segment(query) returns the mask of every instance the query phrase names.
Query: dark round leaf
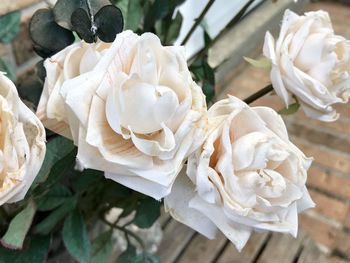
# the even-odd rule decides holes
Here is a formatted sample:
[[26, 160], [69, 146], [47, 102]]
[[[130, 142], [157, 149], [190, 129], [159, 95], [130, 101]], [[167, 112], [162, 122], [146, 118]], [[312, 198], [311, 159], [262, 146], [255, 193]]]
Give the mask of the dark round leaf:
[[91, 29], [92, 26], [90, 18], [88, 14], [84, 9], [80, 8], [77, 8], [73, 13], [71, 17], [71, 21], [73, 28], [74, 31], [78, 34], [80, 38], [84, 40], [85, 42], [90, 43], [94, 42], [95, 38], [95, 37]]
[[34, 43], [34, 49], [39, 55], [47, 57], [58, 52], [74, 42], [74, 36], [72, 32], [59, 26], [54, 20], [54, 17], [52, 11], [48, 9], [40, 9], [34, 13], [29, 25], [30, 35]]
[[[84, 9], [89, 14], [89, 10], [86, 1], [78, 0], [58, 0], [55, 5], [53, 9], [53, 12], [55, 17], [55, 21], [61, 26], [67, 29], [72, 30], [73, 28], [71, 21], [71, 17], [74, 11], [80, 8]], [[104, 6], [109, 5], [111, 4], [109, 0], [90, 0], [91, 13], [94, 15]]]
[[58, 0], [55, 5], [53, 9], [55, 20], [59, 25], [67, 29], [72, 30], [71, 17], [74, 11], [79, 8], [83, 7], [82, 5], [82, 1], [80, 0]]
[[111, 5], [107, 5], [107, 6], [102, 7], [97, 13], [95, 17], [95, 21], [97, 28], [97, 35], [102, 41], [107, 42], [113, 42], [116, 37], [116, 35], [122, 31], [123, 29], [123, 17], [121, 12], [120, 9], [115, 6]]
[[44, 82], [46, 77], [46, 70], [44, 66], [44, 60], [41, 60], [36, 64], [35, 69], [36, 74], [42, 82]]

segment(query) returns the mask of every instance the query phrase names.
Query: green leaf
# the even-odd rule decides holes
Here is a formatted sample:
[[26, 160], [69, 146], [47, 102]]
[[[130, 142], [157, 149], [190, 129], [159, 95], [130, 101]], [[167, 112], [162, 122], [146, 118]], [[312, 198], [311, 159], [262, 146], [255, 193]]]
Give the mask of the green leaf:
[[112, 241], [112, 231], [107, 231], [98, 236], [93, 242], [92, 245], [92, 254], [91, 263], [93, 263], [108, 262], [110, 257], [112, 253], [113, 244]]
[[31, 225], [36, 211], [36, 206], [34, 202], [30, 201], [25, 209], [15, 216], [12, 220], [7, 231], [1, 240], [1, 244], [6, 247], [12, 249], [22, 249], [24, 240]]
[[19, 33], [20, 27], [20, 16], [21, 16], [19, 11], [14, 11], [16, 12], [9, 13], [0, 17], [0, 42], [3, 43], [7, 44], [11, 42], [17, 35]]
[[77, 199], [76, 197], [72, 197], [72, 198], [67, 199], [62, 205], [52, 212], [44, 219], [38, 224], [36, 226], [33, 231], [38, 234], [45, 235], [49, 234], [52, 230], [58, 223], [60, 221], [70, 212], [76, 208], [77, 203]]
[[253, 66], [258, 68], [267, 69], [271, 69], [271, 60], [267, 58], [264, 57], [257, 60], [251, 58], [245, 57], [243, 57], [244, 59], [245, 60]]
[[54, 17], [52, 10], [48, 9], [39, 9], [33, 15], [29, 25], [29, 30], [31, 38], [34, 43], [34, 49], [40, 56], [44, 57], [48, 57], [58, 52], [74, 42], [74, 36], [72, 32], [60, 26], [55, 22]]
[[127, 248], [119, 257], [116, 262], [117, 263], [127, 263], [136, 262], [138, 256], [137, 255], [136, 249], [133, 245], [129, 244]]
[[26, 101], [28, 106], [28, 101], [31, 105], [31, 107], [34, 111], [37, 109], [43, 89], [45, 79], [46, 75], [46, 71], [43, 64], [43, 59], [36, 64], [36, 65], [34, 69], [34, 74], [32, 74], [28, 75], [25, 79], [22, 79], [16, 83], [18, 92], [22, 100]]
[[152, 226], [155, 221], [159, 218], [160, 214], [160, 209], [161, 203], [158, 201], [150, 197], [146, 197], [146, 198], [139, 200], [136, 210], [136, 214], [132, 224], [134, 224], [141, 228], [148, 228]]
[[64, 244], [71, 256], [73, 256], [78, 262], [85, 263], [89, 263], [90, 253], [90, 243], [85, 223], [80, 213], [76, 209], [70, 216], [66, 218], [63, 229], [62, 234]]
[[[73, 152], [75, 148], [72, 141], [60, 136], [57, 137], [49, 141], [46, 146], [46, 153], [44, 161], [42, 166], [35, 180], [35, 183], [41, 183], [45, 181], [48, 177], [53, 167], [58, 161], [63, 159], [68, 156], [72, 155], [72, 150]], [[62, 171], [62, 167], [66, 167], [62, 165], [61, 169]], [[74, 157], [73, 156], [75, 162], [75, 155]]]
[[54, 209], [61, 205], [72, 195], [70, 191], [66, 186], [58, 184], [59, 185], [55, 185], [43, 198], [42, 197], [38, 203], [38, 210], [41, 211], [49, 211]]
[[44, 262], [49, 250], [50, 238], [49, 236], [31, 236], [31, 240], [30, 240], [25, 248], [21, 251], [16, 251], [10, 250], [0, 247], [0, 263], [29, 263], [27, 262], [34, 263], [40, 263]]
[[296, 102], [297, 103], [294, 103], [288, 106], [288, 108], [285, 108], [277, 112], [281, 115], [290, 115], [295, 113], [299, 110], [300, 106], [300, 104]]
[[0, 70], [1, 72], [5, 72], [7, 77], [11, 79], [14, 83], [16, 80], [16, 76], [15, 69], [12, 67], [10, 63], [0, 58]]
[[165, 32], [166, 32], [166, 38], [165, 43], [168, 44], [172, 44], [177, 38], [180, 32], [181, 27], [183, 19], [183, 18], [180, 12], [178, 11], [174, 19], [174, 20], [171, 21], [170, 25]]
[[125, 28], [134, 31], [134, 32], [138, 30], [143, 13], [142, 5], [140, 0], [122, 0], [116, 3], [116, 4], [121, 10], [124, 18]]
[[154, 2], [147, 12], [144, 17], [144, 32], [152, 31], [152, 29], [154, 26], [156, 21], [157, 21], [163, 18], [167, 15], [170, 10], [169, 1], [159, 0], [155, 0]]
[[82, 172], [78, 171], [74, 171], [70, 176], [72, 179], [72, 186], [75, 192], [80, 192], [80, 193], [85, 191], [92, 187], [96, 186], [99, 182], [105, 182], [104, 173], [100, 171], [90, 169], [86, 169]]

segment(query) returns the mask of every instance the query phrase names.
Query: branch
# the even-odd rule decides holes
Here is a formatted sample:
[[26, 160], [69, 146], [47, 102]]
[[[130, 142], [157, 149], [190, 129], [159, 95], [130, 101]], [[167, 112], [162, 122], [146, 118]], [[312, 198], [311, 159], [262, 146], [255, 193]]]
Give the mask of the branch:
[[[128, 236], [130, 236], [134, 238], [140, 245], [141, 246], [143, 251], [147, 250], [146, 249], [146, 247], [144, 243], [141, 238], [131, 231], [130, 230], [123, 227], [119, 226], [116, 224], [119, 220], [118, 219], [115, 223], [111, 223], [108, 221], [102, 216], [99, 218], [106, 224], [112, 228], [115, 229], [119, 230], [123, 232]], [[128, 237], [127, 238], [128, 240]]]
[[218, 39], [220, 39], [222, 35], [223, 35], [230, 29], [237, 24], [246, 13], [247, 9], [253, 4], [255, 0], [249, 0], [243, 7], [231, 20], [226, 26], [223, 30], [221, 30], [217, 36], [207, 45], [201, 50], [189, 59], [189, 61], [193, 61], [194, 59], [203, 55], [207, 52], [209, 48], [210, 48], [216, 43]]
[[250, 104], [258, 99], [271, 92], [272, 90], [273, 92], [273, 87], [271, 83], [270, 85], [269, 85], [253, 94], [245, 99], [244, 100], [245, 103]]
[[181, 43], [181, 45], [185, 45], [190, 38], [193, 33], [203, 19], [206, 14], [212, 5], [215, 1], [216, 0], [210, 0], [205, 7], [201, 13], [198, 18], [195, 19], [195, 23], [193, 24], [191, 28], [186, 35], [184, 39]]

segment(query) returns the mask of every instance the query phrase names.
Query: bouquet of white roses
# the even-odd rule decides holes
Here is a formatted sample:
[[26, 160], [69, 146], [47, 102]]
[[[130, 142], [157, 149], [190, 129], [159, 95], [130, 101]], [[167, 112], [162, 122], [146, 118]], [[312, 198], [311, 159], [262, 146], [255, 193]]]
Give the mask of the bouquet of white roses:
[[[350, 95], [350, 42], [334, 33], [328, 14], [322, 11], [306, 13], [300, 16], [289, 10], [285, 12], [277, 41], [267, 32], [263, 50], [265, 67], [269, 68], [272, 84], [243, 101], [232, 96], [214, 103], [215, 72], [207, 63], [207, 51], [216, 42], [205, 34], [206, 44], [188, 63], [184, 47], [171, 45], [179, 33], [182, 17], [176, 8], [185, 1], [129, 1], [88, 0], [84, 1], [58, 0], [53, 8], [37, 10], [31, 21], [30, 30], [35, 49], [44, 59], [38, 67], [43, 83], [37, 97], [29, 103], [35, 114], [21, 100], [14, 83], [4, 74], [0, 73], [0, 169], [1, 173], [0, 194], [1, 239], [0, 258], [8, 260], [21, 256], [34, 257], [33, 262], [39, 262], [60, 253], [64, 247], [74, 259], [80, 262], [106, 262], [111, 258], [114, 240], [113, 230], [122, 231], [126, 238], [128, 247], [119, 257], [118, 262], [156, 262], [156, 257], [144, 249], [143, 242], [128, 226], [132, 224], [140, 228], [150, 228], [159, 216], [162, 203], [172, 217], [211, 239], [220, 231], [241, 251], [253, 231], [270, 231], [286, 233], [296, 236], [298, 231], [298, 213], [314, 206], [306, 188], [307, 172], [312, 160], [304, 155], [289, 139], [287, 130], [281, 116], [269, 107], [250, 107], [249, 103], [273, 90], [283, 101], [287, 109], [301, 107], [308, 117], [323, 121], [334, 121], [339, 117], [332, 106], [336, 103], [346, 103]], [[253, 0], [247, 3], [231, 22], [230, 26], [235, 25], [253, 4]], [[113, 222], [107, 216], [116, 207], [122, 211]], [[200, 22], [199, 18], [192, 26], [183, 45]], [[209, 1], [200, 18], [204, 16], [214, 1]], [[103, 231], [95, 231], [99, 221], [104, 224]], [[249, 59], [254, 65], [263, 63]], [[136, 250], [135, 243], [139, 243], [141, 249]]]

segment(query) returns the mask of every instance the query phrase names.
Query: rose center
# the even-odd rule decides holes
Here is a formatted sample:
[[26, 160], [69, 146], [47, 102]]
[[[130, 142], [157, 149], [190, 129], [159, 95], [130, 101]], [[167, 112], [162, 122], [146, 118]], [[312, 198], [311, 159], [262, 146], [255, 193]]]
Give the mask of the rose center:
[[121, 107], [121, 111], [120, 122], [121, 126], [127, 129], [131, 129], [133, 132], [141, 134], [149, 134], [161, 130], [163, 124], [171, 118], [175, 113], [179, 103], [176, 93], [171, 89], [165, 86], [159, 85], [152, 85], [147, 83], [131, 81], [127, 81], [123, 86], [120, 95], [121, 96], [120, 101], [125, 101]]

